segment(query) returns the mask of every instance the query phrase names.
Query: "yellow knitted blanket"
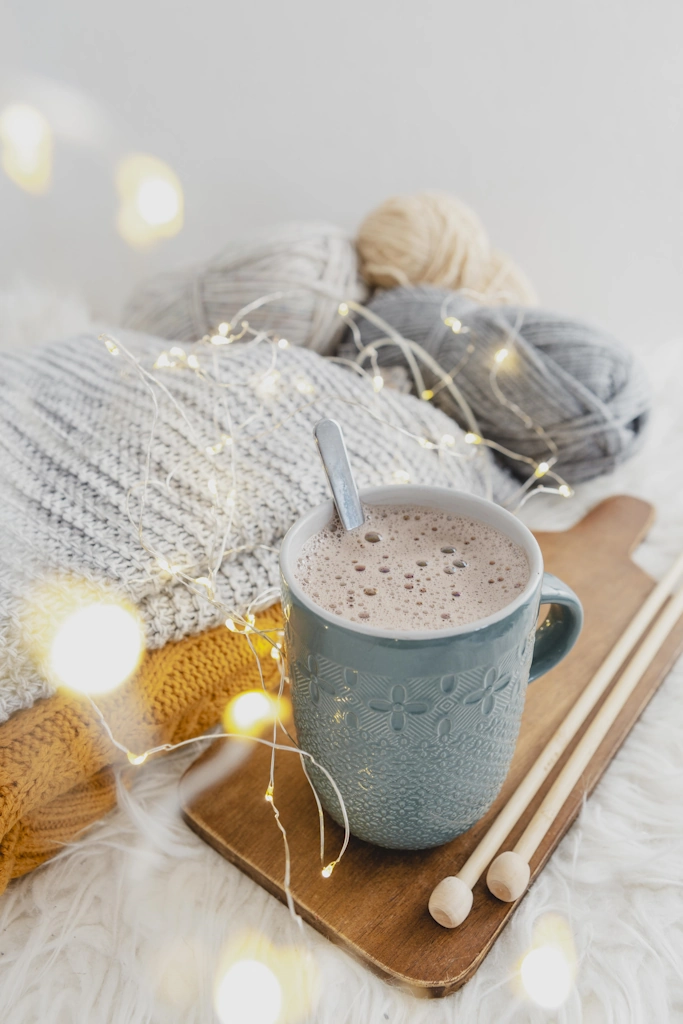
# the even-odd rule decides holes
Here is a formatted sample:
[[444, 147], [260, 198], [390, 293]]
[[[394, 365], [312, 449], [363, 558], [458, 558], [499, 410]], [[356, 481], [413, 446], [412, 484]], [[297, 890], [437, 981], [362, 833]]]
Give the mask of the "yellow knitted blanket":
[[[52, 856], [115, 805], [114, 769], [126, 759], [108, 738], [90, 702], [68, 694], [60, 693], [16, 714], [0, 726], [0, 893], [13, 878], [27, 873]], [[261, 687], [257, 663], [245, 637], [221, 627], [147, 653], [134, 679], [97, 701], [115, 737], [136, 753], [162, 743], [176, 743], [202, 733], [218, 722], [228, 700], [241, 690]], [[263, 632], [282, 628], [281, 610], [278, 604], [257, 616], [256, 627]], [[262, 657], [261, 665], [267, 685], [277, 685], [279, 669], [271, 657]], [[270, 647], [253, 634], [257, 651], [264, 654]]]

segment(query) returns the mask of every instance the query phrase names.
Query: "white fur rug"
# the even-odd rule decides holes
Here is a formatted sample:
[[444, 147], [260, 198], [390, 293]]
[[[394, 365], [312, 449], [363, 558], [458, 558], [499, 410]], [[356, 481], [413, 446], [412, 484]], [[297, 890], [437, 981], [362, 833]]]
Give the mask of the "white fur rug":
[[[306, 926], [299, 930], [282, 906], [201, 842], [177, 817], [176, 781], [196, 752], [177, 755], [141, 770], [132, 793], [122, 792], [120, 807], [80, 842], [31, 876], [14, 883], [0, 901], [0, 1019], [18, 1024], [211, 1024], [214, 975], [222, 948], [248, 929], [256, 929], [278, 944], [294, 944], [311, 952], [319, 981], [317, 1001], [307, 1020], [316, 1024], [488, 1024], [556, 1021], [560, 1024], [662, 1024], [683, 1019], [683, 705], [683, 664], [679, 662], [636, 726], [578, 819], [472, 981], [445, 1001], [424, 1002], [390, 988]], [[583, 485], [574, 501], [527, 505], [525, 520], [535, 528], [564, 528], [602, 498], [615, 492], [640, 495], [658, 506], [658, 521], [636, 558], [653, 575], [660, 576], [683, 545], [683, 406], [679, 397], [683, 370], [683, 342], [643, 347], [656, 393], [656, 415], [645, 451], [611, 477]], [[576, 983], [563, 1007], [543, 1011], [522, 994], [517, 978], [520, 959], [530, 948], [535, 924], [549, 911], [565, 916], [572, 930], [578, 959]], [[0, 339], [6, 326], [14, 341], [42, 337], [47, 313], [41, 296], [24, 292], [21, 304], [0, 300]], [[56, 309], [53, 296], [50, 316], [63, 332], [85, 319], [77, 304]], [[253, 1013], [241, 1014], [234, 1007], [233, 1024], [257, 1024]]]

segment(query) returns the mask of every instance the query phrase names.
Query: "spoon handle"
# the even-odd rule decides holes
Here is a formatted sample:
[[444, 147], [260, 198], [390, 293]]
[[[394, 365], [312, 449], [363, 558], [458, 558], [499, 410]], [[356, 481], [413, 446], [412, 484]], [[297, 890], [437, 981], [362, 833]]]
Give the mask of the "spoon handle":
[[316, 424], [314, 432], [320, 455], [332, 492], [334, 501], [342, 524], [345, 530], [350, 531], [362, 525], [365, 519], [356, 484], [354, 480], [342, 431], [340, 425], [332, 419], [322, 419]]

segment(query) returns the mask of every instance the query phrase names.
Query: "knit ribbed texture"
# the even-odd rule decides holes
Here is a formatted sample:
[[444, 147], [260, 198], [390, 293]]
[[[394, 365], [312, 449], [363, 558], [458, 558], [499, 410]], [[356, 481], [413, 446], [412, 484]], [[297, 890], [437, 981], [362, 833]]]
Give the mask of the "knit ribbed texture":
[[[12, 878], [32, 870], [110, 809], [116, 801], [112, 765], [127, 763], [124, 756], [111, 744], [90, 702], [61, 692], [18, 713], [0, 727], [0, 893]], [[148, 653], [134, 679], [97, 701], [114, 735], [136, 753], [162, 743], [176, 743], [204, 732], [218, 721], [229, 699], [240, 691], [262, 686], [256, 661], [245, 638], [222, 627]], [[275, 687], [280, 674], [266, 641], [254, 636], [252, 640], [259, 654], [266, 685]], [[278, 605], [257, 616], [256, 627], [264, 631], [276, 629], [283, 623]]]
[[[186, 411], [187, 422], [159, 391], [159, 412], [150, 457], [150, 478], [142, 524], [146, 544], [173, 563], [191, 564], [194, 578], [207, 572], [215, 535], [215, 507], [208, 481], [215, 479], [221, 502], [233, 487], [231, 451], [235, 459], [233, 530], [215, 589], [222, 606], [240, 611], [278, 581], [278, 546], [285, 532], [302, 513], [329, 497], [313, 438], [313, 424], [324, 415], [334, 416], [342, 423], [359, 486], [392, 482], [400, 472], [416, 483], [438, 484], [483, 494], [487, 466], [491, 473], [494, 497], [504, 493], [510, 481], [484, 454], [459, 458], [422, 447], [407, 431], [438, 440], [446, 433], [460, 439], [459, 429], [443, 414], [409, 396], [384, 391], [376, 396], [367, 381], [308, 350], [236, 343], [213, 351], [227, 386], [215, 391], [190, 369], [156, 371]], [[0, 492], [0, 721], [53, 691], [31, 661], [23, 639], [24, 609], [45, 579], [74, 576], [96, 584], [104, 581], [138, 607], [143, 619], [148, 650], [215, 627], [226, 613], [167, 574], [141, 545], [137, 526], [153, 408], [149, 392], [124, 354], [112, 357], [98, 338], [85, 336], [16, 355], [0, 355]], [[168, 343], [142, 336], [120, 336], [148, 368]], [[235, 438], [217, 457], [204, 453], [224, 432]], [[267, 376], [274, 393], [260, 387]]]

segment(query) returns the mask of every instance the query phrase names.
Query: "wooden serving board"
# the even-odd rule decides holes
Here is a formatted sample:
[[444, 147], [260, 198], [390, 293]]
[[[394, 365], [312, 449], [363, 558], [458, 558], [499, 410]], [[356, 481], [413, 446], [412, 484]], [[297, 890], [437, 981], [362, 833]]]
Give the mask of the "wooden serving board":
[[[569, 532], [537, 534], [547, 568], [573, 587], [584, 604], [586, 626], [573, 652], [556, 669], [529, 687], [517, 749], [503, 790], [486, 817], [465, 834], [442, 847], [422, 852], [387, 851], [354, 839], [331, 879], [322, 879], [319, 860], [318, 815], [297, 756], [280, 752], [276, 762], [276, 800], [291, 843], [293, 892], [298, 911], [307, 922], [390, 981], [425, 996], [445, 996], [462, 985], [475, 972], [516, 907], [498, 901], [488, 891], [482, 878], [475, 888], [472, 913], [459, 929], [445, 930], [433, 921], [426, 906], [433, 887], [445, 876], [457, 872], [655, 584], [629, 557], [654, 520], [652, 506], [635, 498], [617, 497], [604, 501]], [[283, 900], [283, 846], [269, 805], [265, 800], [270, 750], [254, 744], [249, 753], [228, 750], [233, 740], [215, 743], [187, 772], [180, 787], [185, 820], [203, 839], [273, 894]], [[531, 861], [533, 881], [579, 811], [585, 794], [590, 793], [683, 647], [683, 623], [681, 619], [625, 707]], [[506, 842], [508, 850], [516, 841], [570, 753], [569, 749]], [[326, 819], [327, 860], [335, 856], [342, 839], [342, 829]]]

